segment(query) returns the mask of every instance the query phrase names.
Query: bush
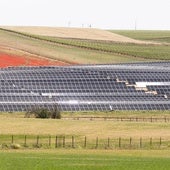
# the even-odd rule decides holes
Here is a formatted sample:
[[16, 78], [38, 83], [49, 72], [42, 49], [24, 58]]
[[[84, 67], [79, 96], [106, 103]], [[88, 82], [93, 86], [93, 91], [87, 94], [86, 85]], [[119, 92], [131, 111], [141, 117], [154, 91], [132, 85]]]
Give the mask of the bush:
[[48, 109], [44, 108], [36, 108], [35, 110], [35, 108], [27, 112], [26, 111], [25, 117], [29, 118], [34, 116], [36, 118], [40, 118], [45, 119], [49, 118], [56, 119], [61, 119], [61, 115], [60, 111], [56, 105], [54, 109], [55, 110], [49, 111]]
[[9, 147], [6, 143], [2, 143], [4, 144], [1, 144], [1, 148], [4, 149], [9, 149]]
[[61, 119], [61, 115], [60, 111], [56, 105], [53, 111], [51, 111], [51, 118], [54, 119]]
[[36, 118], [42, 118], [43, 119], [50, 118], [50, 112], [46, 109], [42, 108], [42, 109], [37, 110], [34, 114]]

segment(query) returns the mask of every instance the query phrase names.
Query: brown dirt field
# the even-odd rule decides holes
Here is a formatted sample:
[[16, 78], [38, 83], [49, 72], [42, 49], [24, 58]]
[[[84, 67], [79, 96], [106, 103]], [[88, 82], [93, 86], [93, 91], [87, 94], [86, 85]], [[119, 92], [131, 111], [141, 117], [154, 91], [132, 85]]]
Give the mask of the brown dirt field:
[[147, 44], [151, 44], [149, 43], [156, 44], [153, 42], [148, 42], [144, 41], [136, 40], [120, 35], [116, 34], [117, 33], [112, 33], [108, 31], [99, 29], [89, 28], [69, 28], [51, 27], [32, 27], [12, 26], [8, 26], [4, 27], [1, 28], [3, 28], [20, 32], [28, 33], [38, 35], [48, 36], [66, 38], [74, 38], [81, 39], [98, 40], [111, 41], [128, 43]]
[[12, 66], [53, 66], [51, 65], [58, 66], [62, 66], [69, 65], [69, 63], [66, 63], [62, 61], [54, 60], [33, 55], [19, 51], [15, 50], [11, 48], [0, 47], [0, 68], [2, 68]]

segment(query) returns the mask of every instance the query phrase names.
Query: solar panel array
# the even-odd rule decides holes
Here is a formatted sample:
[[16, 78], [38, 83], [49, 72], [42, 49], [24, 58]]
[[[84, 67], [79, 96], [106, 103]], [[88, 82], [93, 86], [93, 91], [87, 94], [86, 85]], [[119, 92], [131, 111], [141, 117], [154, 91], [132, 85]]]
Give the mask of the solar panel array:
[[110, 65], [83, 65], [77, 66], [55, 67], [12, 67], [0, 69], [0, 111], [7, 112], [22, 111], [26, 111], [38, 108], [47, 108], [51, 110], [56, 108], [56, 106], [62, 111], [98, 111], [121, 110], [170, 110], [170, 62], [155, 62], [151, 63], [120, 64]]

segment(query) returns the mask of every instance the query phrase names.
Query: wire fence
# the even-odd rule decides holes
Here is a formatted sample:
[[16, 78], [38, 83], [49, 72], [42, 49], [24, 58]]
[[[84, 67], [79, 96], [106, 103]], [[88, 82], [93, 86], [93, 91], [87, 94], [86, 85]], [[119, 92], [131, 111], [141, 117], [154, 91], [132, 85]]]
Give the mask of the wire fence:
[[135, 138], [131, 137], [127, 138], [123, 137], [111, 138], [112, 137], [104, 138], [98, 138], [100, 137], [93, 138], [89, 138], [86, 136], [60, 136], [62, 135], [54, 136], [44, 136], [36, 135], [38, 136], [24, 135], [1, 135], [0, 138], [0, 149], [9, 149], [30, 148], [45, 148], [49, 149], [50, 148], [52, 149], [63, 148], [67, 149], [72, 148], [77, 149], [75, 148], [84, 149], [108, 149], [112, 150], [117, 149], [137, 149], [135, 150], [142, 149], [170, 149], [170, 139], [159, 137], [161, 138], [143, 137], [138, 138], [134, 137]]
[[167, 123], [170, 122], [170, 117], [92, 117], [88, 116], [90, 117], [86, 116], [88, 117], [64, 117], [61, 119], [72, 120], [89, 120], [93, 121], [97, 120], [110, 121], [115, 121], [124, 122], [122, 121], [129, 122], [152, 122], [150, 123], [159, 122], [163, 122]]

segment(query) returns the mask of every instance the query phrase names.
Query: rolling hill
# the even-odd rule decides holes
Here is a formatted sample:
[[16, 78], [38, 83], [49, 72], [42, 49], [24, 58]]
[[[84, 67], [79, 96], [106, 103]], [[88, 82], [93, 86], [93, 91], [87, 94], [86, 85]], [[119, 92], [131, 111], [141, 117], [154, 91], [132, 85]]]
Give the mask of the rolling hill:
[[69, 28], [51, 27], [11, 27], [5, 26], [7, 27], [2, 27], [2, 28], [19, 32], [27, 33], [37, 35], [54, 37], [67, 38], [83, 39], [94, 40], [99, 40], [110, 41], [126, 43], [137, 43], [142, 44], [149, 43], [147, 42], [141, 41], [130, 38], [126, 36], [121, 35], [104, 30], [99, 29], [87, 28]]
[[134, 40], [135, 36], [131, 36], [131, 38], [128, 38], [129, 35], [125, 36], [119, 35], [117, 34], [123, 34], [119, 32], [114, 33], [107, 31], [96, 29], [65, 28], [33, 27], [0, 27], [0, 52], [1, 58], [4, 54], [11, 57], [15, 56], [25, 57], [25, 63], [21, 65], [30, 65], [31, 61], [27, 58], [42, 60], [50, 60], [47, 62], [39, 62], [43, 65], [48, 65], [49, 62], [53, 65], [85, 64], [104, 64], [119, 63], [134, 62], [145, 61], [166, 60], [170, 60], [170, 45], [161, 42], [157, 43], [153, 43], [146, 38], [142, 39], [142, 35], [137, 37], [142, 40]]

